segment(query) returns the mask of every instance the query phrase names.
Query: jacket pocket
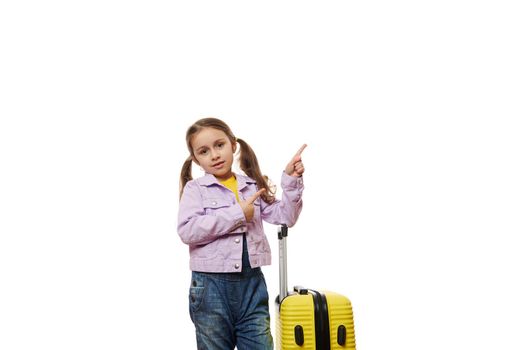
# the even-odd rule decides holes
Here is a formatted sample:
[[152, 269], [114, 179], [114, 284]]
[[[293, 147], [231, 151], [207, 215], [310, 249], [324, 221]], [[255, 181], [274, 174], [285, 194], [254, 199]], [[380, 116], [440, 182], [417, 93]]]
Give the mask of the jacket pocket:
[[229, 207], [234, 204], [227, 200], [220, 198], [206, 198], [204, 199], [203, 200], [203, 205], [205, 212], [205, 214], [210, 215], [214, 215], [216, 211], [225, 208]]

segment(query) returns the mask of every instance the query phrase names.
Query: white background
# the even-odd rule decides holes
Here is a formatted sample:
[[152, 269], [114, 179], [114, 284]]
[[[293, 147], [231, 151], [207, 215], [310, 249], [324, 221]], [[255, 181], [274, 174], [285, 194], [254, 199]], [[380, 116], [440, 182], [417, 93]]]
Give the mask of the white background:
[[[190, 124], [203, 116], [221, 117], [256, 150], [263, 172], [279, 183], [281, 171], [302, 143], [309, 144], [304, 153], [305, 175], [304, 210], [289, 239], [289, 282], [334, 290], [352, 298], [359, 350], [412, 349], [526, 349], [525, 247], [526, 171], [525, 160], [526, 32], [525, 9], [522, 1], [187, 1], [104, 1], [3, 1], [0, 7], [0, 230], [0, 349], [195, 349], [193, 327], [186, 308], [189, 282], [188, 252], [176, 233], [179, 170], [187, 155], [184, 134]], [[274, 252], [274, 265], [264, 268], [272, 300], [278, 291], [276, 228], [265, 226]]]

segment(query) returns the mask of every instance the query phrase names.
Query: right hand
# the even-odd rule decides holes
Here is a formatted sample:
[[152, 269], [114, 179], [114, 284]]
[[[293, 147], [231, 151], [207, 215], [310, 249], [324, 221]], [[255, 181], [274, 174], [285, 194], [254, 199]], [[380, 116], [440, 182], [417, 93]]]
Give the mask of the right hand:
[[301, 155], [303, 151], [307, 146], [305, 143], [294, 156], [290, 162], [286, 165], [285, 171], [288, 175], [296, 177], [301, 177], [305, 170], [302, 162]]
[[239, 203], [242, 209], [245, 216], [247, 222], [249, 222], [252, 220], [254, 213], [254, 204], [253, 204], [258, 197], [267, 190], [261, 189], [253, 195], [246, 200], [244, 201], [240, 201]]

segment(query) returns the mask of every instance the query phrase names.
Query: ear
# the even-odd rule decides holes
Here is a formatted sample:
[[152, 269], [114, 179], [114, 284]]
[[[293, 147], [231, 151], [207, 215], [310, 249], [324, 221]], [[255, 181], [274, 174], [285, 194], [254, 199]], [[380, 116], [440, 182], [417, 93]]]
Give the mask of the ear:
[[234, 143], [233, 143], [232, 147], [233, 153], [235, 153], [237, 149], [237, 142], [236, 142]]

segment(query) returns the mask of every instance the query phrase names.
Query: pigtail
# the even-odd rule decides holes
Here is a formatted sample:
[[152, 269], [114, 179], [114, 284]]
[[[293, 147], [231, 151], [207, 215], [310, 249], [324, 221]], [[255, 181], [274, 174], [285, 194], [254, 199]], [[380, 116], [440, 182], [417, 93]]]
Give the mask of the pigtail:
[[180, 178], [180, 198], [182, 197], [183, 191], [186, 184], [193, 179], [192, 174], [192, 158], [193, 157], [189, 156], [182, 166]]
[[267, 189], [261, 196], [266, 203], [270, 203], [274, 202], [275, 198], [275, 186], [272, 190], [269, 185], [269, 178], [261, 173], [257, 158], [253, 150], [244, 140], [237, 138], [237, 142], [239, 143], [240, 147], [240, 153], [239, 157], [240, 167], [245, 173], [246, 175], [255, 180], [259, 189]]

